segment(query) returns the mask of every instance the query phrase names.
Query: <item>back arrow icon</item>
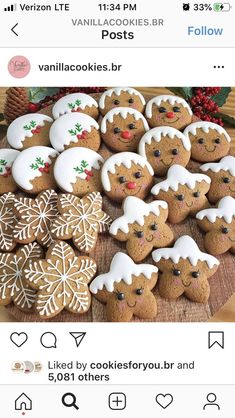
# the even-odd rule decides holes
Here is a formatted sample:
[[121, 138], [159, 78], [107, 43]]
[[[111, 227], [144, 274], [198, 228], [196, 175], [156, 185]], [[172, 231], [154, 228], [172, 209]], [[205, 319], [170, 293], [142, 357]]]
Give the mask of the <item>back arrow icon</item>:
[[18, 24], [17, 22], [11, 29], [12, 32], [17, 36], [19, 36], [18, 33], [16, 33], [14, 29], [15, 29]]

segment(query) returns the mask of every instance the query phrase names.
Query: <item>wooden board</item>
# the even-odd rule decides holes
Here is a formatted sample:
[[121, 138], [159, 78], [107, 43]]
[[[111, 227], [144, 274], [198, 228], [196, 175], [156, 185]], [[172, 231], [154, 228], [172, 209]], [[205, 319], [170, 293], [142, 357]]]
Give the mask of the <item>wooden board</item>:
[[[159, 297], [157, 289], [154, 290], [158, 303], [158, 317], [152, 322], [180, 322], [207, 321], [216, 312], [222, 307], [235, 291], [235, 277], [234, 273], [235, 265], [235, 257], [228, 253], [218, 257], [221, 263], [217, 272], [210, 280], [211, 292], [209, 301], [204, 305], [192, 302], [188, 300], [183, 296], [175, 301], [171, 301], [165, 300]], [[107, 271], [113, 256], [117, 251], [125, 251], [125, 244], [117, 241], [108, 235], [99, 235], [99, 239], [95, 250], [89, 254], [97, 261], [99, 274]], [[84, 315], [74, 315], [65, 311], [49, 321], [54, 322], [92, 322], [106, 321], [105, 307], [93, 297], [90, 311]], [[194, 219], [189, 219], [181, 224], [171, 226], [175, 234], [175, 238], [185, 234], [192, 236], [196, 241], [201, 249], [204, 250], [202, 233], [198, 228]], [[5, 308], [14, 315], [17, 320], [22, 321], [34, 322], [41, 321], [39, 317], [33, 313], [29, 314], [21, 313], [13, 304]], [[105, 195], [103, 201], [104, 210], [114, 219], [121, 215], [122, 211], [120, 205], [112, 203]], [[157, 94], [167, 93], [167, 90], [160, 88], [149, 88], [144, 90], [139, 88], [148, 100]], [[228, 131], [232, 138], [232, 154], [235, 155], [235, 129], [228, 128]], [[112, 153], [103, 144], [99, 151], [105, 159]], [[235, 115], [235, 93], [233, 93], [233, 99], [228, 114]], [[193, 171], [197, 171], [199, 164], [192, 161], [190, 161], [187, 168]], [[51, 109], [49, 106], [42, 112], [50, 115]], [[145, 262], [153, 263], [150, 255]], [[6, 147], [5, 138], [0, 147]], [[134, 318], [134, 322], [139, 322], [138, 318]], [[97, 99], [98, 95], [92, 95]], [[151, 95], [151, 90], [155, 91]]]

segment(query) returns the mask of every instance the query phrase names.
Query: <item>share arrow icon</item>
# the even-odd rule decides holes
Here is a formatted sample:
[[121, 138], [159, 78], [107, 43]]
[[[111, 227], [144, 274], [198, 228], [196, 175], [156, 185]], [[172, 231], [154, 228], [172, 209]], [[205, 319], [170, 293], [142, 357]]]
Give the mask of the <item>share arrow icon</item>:
[[86, 334], [86, 332], [69, 332], [70, 335], [75, 339], [76, 347], [79, 347], [84, 338]]

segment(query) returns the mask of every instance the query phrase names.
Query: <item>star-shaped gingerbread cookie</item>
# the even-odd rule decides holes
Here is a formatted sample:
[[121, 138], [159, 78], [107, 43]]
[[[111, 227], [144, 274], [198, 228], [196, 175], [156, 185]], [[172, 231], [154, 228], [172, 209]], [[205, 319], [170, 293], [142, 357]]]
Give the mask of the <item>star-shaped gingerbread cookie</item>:
[[0, 251], [6, 251], [10, 252], [15, 248], [16, 244], [13, 239], [13, 230], [16, 223], [17, 219], [13, 211], [14, 202], [15, 196], [11, 192], [4, 194], [0, 197]]

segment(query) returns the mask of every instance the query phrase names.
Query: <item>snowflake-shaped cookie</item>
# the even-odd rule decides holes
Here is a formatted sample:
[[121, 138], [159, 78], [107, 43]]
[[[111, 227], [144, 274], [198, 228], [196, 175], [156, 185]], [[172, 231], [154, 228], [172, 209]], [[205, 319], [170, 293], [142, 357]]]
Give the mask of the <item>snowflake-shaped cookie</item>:
[[46, 190], [38, 195], [36, 199], [26, 198], [19, 198], [15, 201], [14, 210], [19, 220], [14, 229], [13, 233], [14, 241], [21, 243], [29, 243], [37, 240], [38, 243], [44, 246], [49, 247], [54, 241], [50, 231], [51, 223], [58, 217], [59, 213], [57, 207], [57, 195], [54, 190]]
[[102, 209], [102, 198], [99, 192], [92, 192], [81, 199], [70, 194], [63, 194], [58, 199], [58, 207], [61, 214], [55, 221], [51, 227], [51, 231], [54, 236], [59, 239], [66, 240], [72, 238], [75, 245], [80, 251], [89, 252], [95, 247], [98, 236], [98, 233], [107, 232], [112, 221], [112, 220]]
[[25, 280], [23, 270], [32, 259], [43, 258], [43, 249], [36, 243], [30, 243], [19, 248], [15, 254], [10, 253], [0, 254], [0, 305], [7, 305], [13, 302], [21, 311], [28, 311], [32, 308], [36, 298], [36, 294], [35, 290], [31, 289]]
[[46, 319], [56, 316], [64, 309], [76, 314], [83, 314], [89, 310], [91, 302], [91, 296], [88, 288], [88, 284], [95, 275], [97, 267], [94, 260], [86, 256], [77, 257], [74, 252], [71, 246], [62, 241], [58, 241], [50, 246], [47, 252], [45, 260], [31, 262], [25, 272], [25, 276], [31, 286], [38, 291], [37, 297], [35, 305], [40, 317]]
[[17, 219], [13, 212], [14, 201], [15, 197], [13, 193], [6, 193], [0, 197], [0, 251], [12, 251], [16, 245], [13, 239], [13, 230], [17, 221]]

